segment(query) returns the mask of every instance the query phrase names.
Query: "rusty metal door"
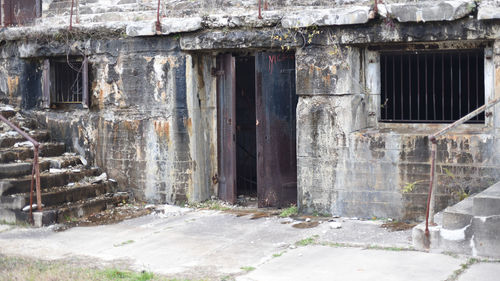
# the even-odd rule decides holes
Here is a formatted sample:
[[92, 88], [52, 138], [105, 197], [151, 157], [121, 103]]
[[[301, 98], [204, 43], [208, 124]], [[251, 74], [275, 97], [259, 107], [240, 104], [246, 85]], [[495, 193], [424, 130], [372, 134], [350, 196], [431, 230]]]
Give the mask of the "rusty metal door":
[[236, 98], [235, 59], [231, 54], [225, 54], [217, 56], [217, 66], [216, 73], [217, 77], [218, 129], [218, 170], [219, 198], [231, 203], [235, 203], [236, 199], [236, 122], [235, 102]]
[[4, 0], [3, 6], [2, 8], [4, 16], [4, 26], [17, 25], [21, 25], [28, 24], [34, 21], [35, 18], [40, 16], [41, 12], [41, 0]]
[[256, 100], [257, 134], [257, 178], [259, 207], [284, 207], [290, 204], [296, 204], [297, 198], [296, 134], [296, 113], [297, 97], [295, 93], [295, 57], [293, 53], [273, 52], [263, 52], [256, 55]]

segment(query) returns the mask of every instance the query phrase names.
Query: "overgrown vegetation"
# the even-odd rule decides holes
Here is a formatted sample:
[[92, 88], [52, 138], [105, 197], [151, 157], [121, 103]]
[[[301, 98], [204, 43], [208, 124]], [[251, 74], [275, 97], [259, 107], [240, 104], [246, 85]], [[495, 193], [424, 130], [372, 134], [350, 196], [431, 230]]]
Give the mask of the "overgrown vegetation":
[[298, 210], [297, 206], [293, 205], [288, 208], [284, 209], [283, 210], [279, 215], [279, 216], [283, 218], [286, 217], [290, 217], [298, 214]]
[[318, 235], [314, 235], [314, 236], [300, 240], [295, 243], [296, 246], [304, 246], [316, 244], [317, 240], [319, 237]]

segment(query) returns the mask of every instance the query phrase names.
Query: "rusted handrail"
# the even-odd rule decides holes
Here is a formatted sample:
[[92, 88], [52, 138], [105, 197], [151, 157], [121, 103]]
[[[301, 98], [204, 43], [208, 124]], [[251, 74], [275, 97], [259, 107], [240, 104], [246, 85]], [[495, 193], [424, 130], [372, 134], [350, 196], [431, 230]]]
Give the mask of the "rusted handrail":
[[435, 168], [436, 170], [435, 160], [437, 152], [437, 138], [445, 134], [449, 131], [475, 117], [484, 111], [495, 105], [500, 102], [500, 97], [499, 97], [492, 100], [451, 124], [445, 127], [437, 132], [428, 136], [429, 140], [432, 143], [431, 148], [431, 169], [430, 176], [429, 191], [427, 201], [425, 234], [428, 238], [429, 234], [429, 217], [431, 217], [431, 224], [435, 223], [434, 222], [434, 198], [435, 186], [436, 182], [434, 181], [435, 175]]
[[42, 211], [41, 193], [40, 184], [39, 156], [39, 151], [40, 143], [31, 137], [25, 132], [19, 128], [2, 115], [0, 113], [0, 120], [4, 122], [9, 126], [16, 131], [22, 136], [33, 144], [34, 148], [34, 157], [32, 165], [32, 170], [30, 192], [30, 219], [33, 224], [33, 217], [32, 210], [33, 202], [33, 190], [34, 180], [36, 180], [36, 185], [37, 207], [38, 211]]

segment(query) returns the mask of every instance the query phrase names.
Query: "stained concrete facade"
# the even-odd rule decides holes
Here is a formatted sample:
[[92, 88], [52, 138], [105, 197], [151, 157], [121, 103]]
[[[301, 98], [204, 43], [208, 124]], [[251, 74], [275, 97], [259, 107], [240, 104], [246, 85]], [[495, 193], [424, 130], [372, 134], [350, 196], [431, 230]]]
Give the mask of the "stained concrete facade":
[[[45, 124], [56, 137], [64, 140], [93, 165], [100, 166], [126, 190], [131, 190], [139, 200], [173, 203], [205, 200], [218, 195], [217, 174], [217, 108], [216, 77], [212, 75], [217, 54], [228, 52], [238, 53], [285, 49], [295, 51], [296, 64], [297, 122], [297, 159], [298, 205], [302, 211], [348, 216], [421, 219], [424, 215], [429, 171], [430, 146], [427, 136], [444, 126], [440, 124], [389, 124], [380, 122], [380, 51], [399, 46], [403, 49], [457, 49], [480, 45], [485, 51], [485, 100], [500, 96], [500, 23], [500, 4], [495, 1], [407, 1], [388, 1], [375, 7], [371, 1], [268, 1], [268, 8], [262, 12], [263, 19], [258, 19], [256, 1], [162, 1], [162, 31], [156, 31], [156, 1], [81, 1], [75, 13], [79, 20], [69, 32], [69, 1], [43, 1], [42, 17], [32, 26], [3, 28], [0, 32], [0, 100], [22, 108]], [[462, 187], [475, 193], [500, 180], [499, 132], [500, 106], [495, 106], [487, 116], [484, 124], [467, 124], [438, 140], [438, 177], [437, 210], [459, 201], [458, 192]], [[63, 110], [41, 109], [43, 59], [68, 55], [87, 55], [90, 65], [90, 109], [70, 108]], [[416, 182], [411, 192], [403, 192], [403, 186]]]

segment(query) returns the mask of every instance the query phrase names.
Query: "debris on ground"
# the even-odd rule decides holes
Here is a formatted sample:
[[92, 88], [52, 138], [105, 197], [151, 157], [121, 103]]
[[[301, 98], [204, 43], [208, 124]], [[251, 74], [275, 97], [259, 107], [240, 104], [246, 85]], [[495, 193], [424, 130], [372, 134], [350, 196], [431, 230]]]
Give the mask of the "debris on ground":
[[317, 227], [319, 224], [319, 222], [317, 221], [305, 221], [307, 222], [303, 222], [297, 223], [292, 225], [292, 227], [302, 229]]
[[124, 220], [135, 218], [147, 215], [152, 213], [153, 209], [144, 207], [143, 204], [137, 203], [119, 203], [116, 207], [92, 214], [86, 217], [81, 218], [77, 218], [72, 220], [55, 226], [55, 231], [63, 231], [73, 227], [80, 226], [90, 226], [112, 224], [120, 222]]
[[388, 222], [381, 225], [381, 227], [389, 230], [390, 231], [402, 231], [410, 229], [411, 229], [418, 224], [416, 223], [409, 223], [398, 221], [390, 221], [392, 222]]

